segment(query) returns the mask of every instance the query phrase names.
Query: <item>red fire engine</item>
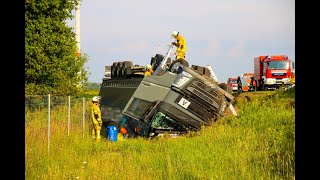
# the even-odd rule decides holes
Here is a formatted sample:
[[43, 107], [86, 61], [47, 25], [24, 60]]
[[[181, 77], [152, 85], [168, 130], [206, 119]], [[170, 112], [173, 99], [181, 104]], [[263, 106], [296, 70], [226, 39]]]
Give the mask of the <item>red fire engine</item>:
[[291, 62], [287, 55], [274, 55], [272, 56], [262, 56], [254, 57], [254, 72], [253, 76], [254, 78], [257, 82], [257, 90], [277, 89], [281, 86], [289, 86], [291, 85], [290, 78], [292, 74], [291, 69], [290, 62]]

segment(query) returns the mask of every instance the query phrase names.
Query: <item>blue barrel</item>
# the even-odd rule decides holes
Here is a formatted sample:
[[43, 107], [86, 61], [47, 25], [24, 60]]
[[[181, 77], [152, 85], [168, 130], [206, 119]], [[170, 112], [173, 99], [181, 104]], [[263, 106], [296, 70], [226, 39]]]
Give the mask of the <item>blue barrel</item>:
[[118, 131], [116, 126], [107, 126], [107, 136], [109, 140], [113, 142], [113, 141], [117, 141], [117, 139]]

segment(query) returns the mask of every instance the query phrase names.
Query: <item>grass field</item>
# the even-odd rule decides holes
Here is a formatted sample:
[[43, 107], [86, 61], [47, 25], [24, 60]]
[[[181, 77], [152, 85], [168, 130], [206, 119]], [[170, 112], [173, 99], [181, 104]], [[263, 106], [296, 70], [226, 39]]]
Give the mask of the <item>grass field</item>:
[[271, 91], [269, 92], [244, 92], [239, 95], [234, 105], [239, 115], [238, 117], [230, 115], [221, 118], [212, 126], [203, 128], [198, 132], [179, 137], [174, 139], [165, 137], [150, 139], [137, 138], [114, 142], [110, 142], [105, 138], [105, 129], [102, 133], [104, 137], [100, 143], [95, 142], [90, 135], [90, 101], [86, 105], [86, 114], [83, 135], [82, 104], [72, 106], [72, 114], [69, 137], [67, 130], [67, 124], [66, 107], [57, 107], [51, 111], [50, 139], [48, 136], [48, 123], [47, 119], [48, 111], [44, 109], [35, 111], [26, 111], [26, 127], [25, 131], [26, 139], [25, 158], [26, 166], [25, 175], [26, 179], [115, 179], [148, 179], [152, 180], [163, 179], [224, 179], [228, 180], [269, 179], [295, 179], [295, 91]]

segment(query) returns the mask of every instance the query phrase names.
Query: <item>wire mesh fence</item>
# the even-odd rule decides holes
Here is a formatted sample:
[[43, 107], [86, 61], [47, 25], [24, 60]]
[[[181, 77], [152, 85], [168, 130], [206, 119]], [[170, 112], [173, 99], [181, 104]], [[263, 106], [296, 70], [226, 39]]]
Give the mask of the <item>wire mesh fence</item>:
[[[89, 101], [90, 101], [90, 99], [82, 97], [80, 98], [75, 98], [71, 96], [63, 96], [37, 95], [26, 95], [25, 98], [25, 106], [26, 110], [30, 110], [34, 111], [39, 110], [44, 108], [48, 108], [49, 102], [50, 99], [50, 106], [52, 108], [56, 107], [67, 106], [70, 102], [70, 106], [73, 106], [78, 103], [82, 103], [82, 102], [84, 98], [86, 102]], [[70, 101], [69, 103], [69, 99], [70, 97]]]
[[47, 95], [25, 95], [25, 116], [26, 138], [31, 137], [41, 137], [41, 139], [46, 139], [45, 136], [47, 137], [48, 149], [48, 154], [50, 151], [50, 140], [57, 137], [51, 137], [54, 136], [81, 136], [83, 137], [90, 134], [92, 126], [91, 125], [91, 99], [83, 97], [79, 98], [70, 96], [53, 96], [49, 94]]

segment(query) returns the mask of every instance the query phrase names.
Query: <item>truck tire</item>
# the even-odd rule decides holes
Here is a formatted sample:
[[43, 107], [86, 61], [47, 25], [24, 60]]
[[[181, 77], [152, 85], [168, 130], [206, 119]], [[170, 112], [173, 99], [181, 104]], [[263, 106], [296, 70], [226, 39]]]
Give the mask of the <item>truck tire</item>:
[[154, 58], [151, 59], [151, 64], [149, 65], [152, 65], [153, 69], [153, 70], [157, 69], [157, 68], [160, 64], [161, 62], [164, 58], [164, 56], [160, 54], [156, 54]]
[[157, 54], [155, 55], [156, 61], [157, 64], [161, 63], [162, 59], [163, 61], [164, 56], [160, 54]]
[[130, 67], [134, 65], [133, 64], [132, 61], [124, 61], [123, 63], [122, 70], [123, 76], [124, 78], [128, 78], [131, 74], [127, 74], [127, 68], [132, 68]]
[[111, 67], [111, 77], [117, 77], [117, 73], [116, 75], [117, 71], [117, 68], [118, 62], [114, 62], [112, 66]]
[[263, 88], [262, 80], [259, 79], [257, 85], [257, 90], [259, 91], [263, 91], [263, 90], [262, 86]]
[[123, 62], [118, 62], [117, 67], [117, 77], [123, 77], [122, 70]]
[[264, 80], [261, 80], [261, 89], [262, 91], [266, 91], [267, 88], [264, 82]]

